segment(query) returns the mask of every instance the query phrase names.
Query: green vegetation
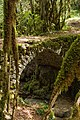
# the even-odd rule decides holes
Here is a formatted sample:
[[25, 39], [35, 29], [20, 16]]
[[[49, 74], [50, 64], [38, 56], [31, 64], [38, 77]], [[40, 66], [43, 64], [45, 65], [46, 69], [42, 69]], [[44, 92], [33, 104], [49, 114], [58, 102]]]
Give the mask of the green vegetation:
[[[52, 1], [52, 2], [45, 0], [44, 4], [43, 2], [38, 0], [39, 1], [33, 0], [34, 1], [30, 0], [26, 1], [24, 0], [22, 1], [20, 0], [17, 5], [17, 20], [16, 24], [17, 26], [17, 32], [19, 36], [24, 35], [42, 35], [46, 33], [51, 33], [55, 31], [56, 30], [61, 30], [63, 27], [63, 30], [70, 30], [69, 25], [68, 27], [65, 23], [65, 19], [66, 21], [68, 17], [79, 17], [80, 15], [79, 11], [80, 7], [80, 3], [76, 0], [75, 2], [73, 1], [72, 0], [69, 4], [69, 0], [65, 2], [62, 0], [57, 0], [56, 2]], [[1, 37], [3, 33], [2, 27], [3, 25], [3, 0], [1, 0], [0, 3], [0, 23]], [[60, 8], [58, 7], [60, 4]]]
[[0, 0], [0, 24], [3, 23], [3, 0]]
[[0, 38], [2, 38], [3, 32], [3, 0], [0, 0]]
[[38, 115], [44, 115], [44, 114], [48, 108], [48, 104], [44, 103], [40, 102], [42, 103], [39, 103], [40, 108], [37, 109], [36, 112]]
[[[17, 27], [18, 35], [22, 35], [22, 34], [26, 35], [30, 35], [28, 34], [33, 35], [38, 35], [42, 33], [42, 29], [44, 22], [44, 21], [40, 19], [40, 16], [36, 14], [32, 14], [31, 11], [26, 11], [25, 13], [18, 17], [21, 17], [17, 19], [20, 19], [18, 24]], [[34, 16], [34, 20], [33, 18]], [[18, 12], [18, 14], [19, 14], [19, 13]]]

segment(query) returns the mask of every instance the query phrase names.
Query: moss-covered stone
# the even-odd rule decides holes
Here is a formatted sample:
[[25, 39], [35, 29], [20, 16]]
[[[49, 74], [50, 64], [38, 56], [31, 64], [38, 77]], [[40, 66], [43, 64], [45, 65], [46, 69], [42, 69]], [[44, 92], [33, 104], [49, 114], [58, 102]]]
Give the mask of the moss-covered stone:
[[[32, 81], [31, 79], [34, 73], [35, 77], [34, 83], [37, 81], [39, 82], [39, 86], [36, 90], [37, 92], [34, 91], [32, 86], [34, 86], [34, 89], [36, 85], [34, 84], [33, 85], [31, 86], [28, 84], [30, 88], [33, 92], [33, 93], [37, 93], [37, 96], [39, 90], [43, 91], [42, 89], [46, 86], [49, 91], [50, 92], [46, 93], [45, 88], [43, 93], [48, 95], [52, 90], [54, 85], [53, 86], [55, 79], [56, 79], [55, 86], [56, 91], [61, 85], [61, 89], [63, 92], [64, 88], [66, 91], [68, 88], [68, 86], [70, 86], [72, 82], [75, 77], [75, 73], [79, 81], [79, 58], [77, 64], [76, 61], [78, 59], [74, 57], [78, 54], [79, 48], [77, 50], [76, 48], [77, 44], [77, 42], [75, 46], [75, 42], [77, 41], [77, 36], [75, 35], [71, 35], [67, 36], [61, 36], [57, 38], [50, 38], [46, 40], [36, 44], [29, 46], [29, 50], [30, 50], [34, 51], [36, 56], [34, 62], [29, 64], [28, 64], [22, 73], [21, 78], [20, 80], [22, 81], [26, 80], [26, 82], [30, 81], [29, 84]], [[58, 71], [59, 71], [59, 73], [57, 79], [56, 78], [57, 75]], [[59, 70], [60, 68], [60, 66], [61, 68], [60, 72]], [[62, 58], [63, 59], [63, 63], [62, 63]], [[73, 50], [72, 47], [69, 46], [73, 46]], [[32, 67], [29, 66], [32, 65]], [[62, 64], [62, 67], [61, 64], [61, 62]], [[30, 70], [30, 75], [29, 73]], [[76, 51], [74, 50], [76, 49]], [[67, 51], [68, 49], [68, 53]], [[75, 58], [75, 62], [74, 60]], [[66, 63], [65, 61], [66, 59]], [[33, 66], [34, 64], [34, 68]], [[61, 77], [60, 75], [61, 73]], [[65, 79], [65, 83], [64, 81]], [[74, 87], [73, 88], [74, 90]]]
[[44, 65], [48, 66], [52, 66], [56, 68], [56, 69], [60, 69], [61, 64], [62, 60], [62, 57], [53, 51], [49, 49], [45, 49], [37, 55], [37, 63], [38, 65], [42, 65], [46, 66]]
[[74, 73], [76, 72], [77, 74], [77, 70], [76, 66], [79, 66], [77, 65], [80, 60], [80, 42], [79, 38], [80, 40], [79, 36], [71, 45], [69, 50], [67, 51], [62, 63], [61, 70], [60, 70], [56, 80], [55, 85], [57, 85], [57, 83], [60, 87], [60, 83], [62, 86], [62, 82], [64, 84], [64, 88], [69, 87], [67, 86], [71, 83], [65, 84], [65, 82], [69, 82], [69, 80], [68, 80], [64, 82], [65, 79], [69, 78], [70, 79], [69, 77], [72, 76], [71, 79], [71, 81], [74, 77]]

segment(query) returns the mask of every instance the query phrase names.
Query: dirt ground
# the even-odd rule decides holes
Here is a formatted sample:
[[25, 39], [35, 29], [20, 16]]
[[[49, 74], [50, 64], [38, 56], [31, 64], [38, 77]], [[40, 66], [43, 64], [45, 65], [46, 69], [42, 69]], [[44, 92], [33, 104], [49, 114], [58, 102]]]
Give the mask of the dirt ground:
[[25, 106], [18, 106], [18, 107], [15, 112], [14, 120], [41, 120], [42, 117], [38, 115], [37, 114], [34, 108]]
[[42, 116], [38, 114], [37, 113], [37, 109], [41, 108], [41, 106], [39, 100], [32, 99], [30, 98], [31, 99], [27, 99], [27, 104], [23, 105], [25, 104], [19, 104], [15, 112], [14, 116], [14, 120], [42, 120]]

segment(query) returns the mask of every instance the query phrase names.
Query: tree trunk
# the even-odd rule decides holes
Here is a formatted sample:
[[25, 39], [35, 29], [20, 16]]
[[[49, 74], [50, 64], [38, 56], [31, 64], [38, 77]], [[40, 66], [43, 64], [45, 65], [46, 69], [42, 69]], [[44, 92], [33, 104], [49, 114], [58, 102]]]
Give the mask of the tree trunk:
[[70, 4], [71, 0], [69, 0], [67, 1], [68, 9], [68, 13], [67, 18], [70, 18], [71, 14], [70, 16], [71, 6]]
[[33, 2], [34, 1], [30, 0], [31, 12], [33, 15], [34, 11]]
[[49, 115], [51, 111], [52, 107], [54, 107], [55, 102], [60, 93], [65, 90], [65, 91], [68, 90], [69, 85], [70, 86], [74, 79], [74, 73], [75, 75], [74, 71], [75, 71], [79, 79], [80, 75], [80, 71], [78, 74], [77, 71], [79, 71], [79, 67], [78, 63], [80, 60], [80, 35], [71, 45], [68, 51], [67, 51], [62, 63], [62, 65], [57, 77], [55, 83], [54, 82], [54, 87], [51, 97], [50, 101], [49, 108], [44, 117], [43, 120], [46, 120], [47, 116], [49, 116]]
[[10, 89], [10, 69], [11, 59], [11, 55], [12, 53], [14, 58], [16, 70], [16, 92], [15, 94], [16, 98], [15, 96], [16, 103], [17, 105], [17, 99], [19, 86], [18, 77], [19, 72], [18, 61], [18, 51], [16, 43], [15, 34], [16, 13], [16, 1], [18, 0], [4, 0], [4, 36], [3, 47], [4, 59], [3, 74], [3, 90], [2, 88], [3, 93], [2, 97], [0, 101], [0, 120], [4, 120], [5, 119], [5, 115], [4, 110], [7, 112], [9, 112], [10, 96], [10, 91], [9, 93]]

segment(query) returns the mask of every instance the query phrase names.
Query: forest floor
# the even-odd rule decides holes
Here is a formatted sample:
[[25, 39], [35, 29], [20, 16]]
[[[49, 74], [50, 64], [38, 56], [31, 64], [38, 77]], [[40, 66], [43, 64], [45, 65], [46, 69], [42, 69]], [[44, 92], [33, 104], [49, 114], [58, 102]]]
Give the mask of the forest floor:
[[[48, 105], [47, 100], [46, 102], [38, 99], [33, 99], [29, 98], [31, 99], [26, 99], [26, 104], [22, 104], [20, 103], [17, 108], [15, 112], [14, 120], [42, 120], [44, 113], [47, 109]], [[56, 102], [55, 105], [54, 110], [56, 117], [55, 116], [56, 120], [67, 120], [67, 118], [68, 118], [70, 114], [70, 110], [73, 104], [73, 101], [68, 97], [60, 96]], [[76, 120], [78, 120], [77, 118]]]
[[19, 104], [15, 112], [14, 119], [15, 120], [41, 120], [42, 116], [38, 114], [37, 113], [37, 109], [41, 108], [40, 107], [39, 103], [38, 102], [34, 103], [36, 102], [31, 102], [30, 104], [22, 105], [24, 104]]
[[[28, 104], [24, 105], [19, 104], [17, 110], [16, 108], [14, 119], [17, 120], [42, 120], [43, 114], [44, 114], [44, 110], [41, 109], [43, 109], [41, 105], [41, 101], [36, 100], [32, 99], [30, 99], [29, 101], [28, 99]], [[68, 27], [68, 29], [67, 30], [63, 30], [58, 32], [53, 32], [53, 33], [46, 36], [40, 36], [32, 37], [34, 36], [24, 37], [24, 36], [20, 38], [18, 38], [18, 42], [21, 43], [25, 43], [26, 41], [26, 37], [29, 41], [29, 39], [32, 40], [30, 39], [40, 40], [44, 40], [49, 37], [54, 37], [58, 36], [57, 37], [61, 35], [65, 35], [76, 34], [80, 34], [80, 18], [71, 18], [67, 20], [66, 23]], [[55, 111], [56, 111], [57, 109], [58, 113], [64, 110], [68, 110], [71, 109], [72, 105], [73, 105], [73, 101], [69, 98], [64, 98], [63, 97], [59, 98], [60, 99], [56, 102]], [[63, 118], [57, 117], [56, 117], [56, 120], [65, 120], [68, 118], [64, 118], [62, 117]], [[80, 118], [76, 117], [75, 116], [74, 120], [80, 120]]]

